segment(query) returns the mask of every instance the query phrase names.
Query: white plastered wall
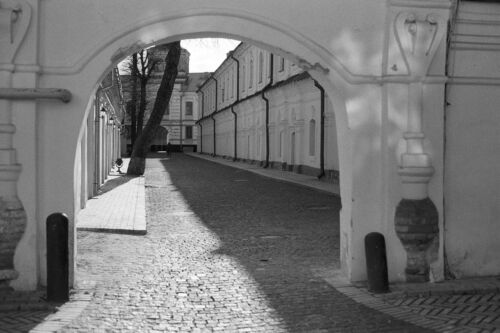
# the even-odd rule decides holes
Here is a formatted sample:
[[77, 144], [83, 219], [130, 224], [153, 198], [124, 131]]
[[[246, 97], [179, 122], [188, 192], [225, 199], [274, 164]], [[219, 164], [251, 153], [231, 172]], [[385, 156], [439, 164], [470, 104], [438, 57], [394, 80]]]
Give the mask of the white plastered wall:
[[[401, 195], [398, 189], [399, 179], [395, 171], [397, 163], [383, 140], [386, 136], [384, 113], [388, 110], [384, 102], [384, 90], [380, 84], [385, 30], [387, 9], [385, 0], [344, 0], [333, 3], [328, 0], [319, 0], [315, 7], [298, 0], [267, 3], [250, 1], [242, 3], [226, 0], [214, 0], [208, 5], [203, 1], [149, 1], [148, 5], [153, 11], [144, 11], [141, 3], [131, 3], [125, 7], [119, 0], [101, 1], [75, 1], [53, 0], [41, 2], [39, 39], [41, 72], [39, 87], [64, 87], [72, 92], [73, 98], [70, 104], [51, 104], [37, 103], [37, 155], [36, 169], [38, 192], [35, 200], [27, 200], [26, 195], [30, 186], [26, 186], [31, 173], [23, 173], [19, 182], [20, 191], [29, 211], [37, 211], [38, 223], [55, 210], [67, 212], [71, 221], [75, 220], [75, 199], [79, 178], [75, 177], [75, 166], [81, 163], [77, 146], [84, 123], [85, 112], [94, 88], [108, 69], [123, 57], [147, 45], [191, 37], [215, 36], [241, 39], [287, 57], [309, 72], [326, 90], [336, 117], [342, 203], [341, 220], [341, 241], [342, 263], [344, 271], [351, 280], [365, 279], [364, 267], [363, 238], [368, 231], [376, 230], [385, 232], [390, 253], [390, 279], [400, 279], [404, 266], [404, 251], [392, 232], [394, 208]], [[23, 272], [20, 281], [26, 276], [39, 275], [41, 284], [45, 284], [45, 247], [40, 242], [45, 235], [38, 231], [38, 249], [26, 245], [22, 248], [40, 252], [38, 273], [35, 267]], [[251, 150], [255, 145], [255, 129], [248, 130], [242, 129], [242, 144], [247, 136], [251, 137]], [[21, 161], [31, 161], [33, 154], [17, 146]], [[304, 19], [300, 6], [308, 6], [309, 19]], [[203, 130], [204, 137], [212, 134], [206, 121]], [[440, 206], [439, 191], [430, 190]], [[432, 101], [442, 101], [438, 95], [431, 95]], [[210, 152], [211, 148], [205, 146], [205, 138], [203, 152]], [[245, 148], [237, 150], [244, 154]]]
[[447, 89], [446, 132], [445, 204], [446, 220], [445, 248], [450, 277], [459, 278], [500, 274], [500, 243], [498, 239], [500, 228], [498, 221], [500, 214], [500, 168], [498, 167], [500, 158], [500, 47], [500, 3], [462, 2], [460, 5], [450, 51], [450, 82]]

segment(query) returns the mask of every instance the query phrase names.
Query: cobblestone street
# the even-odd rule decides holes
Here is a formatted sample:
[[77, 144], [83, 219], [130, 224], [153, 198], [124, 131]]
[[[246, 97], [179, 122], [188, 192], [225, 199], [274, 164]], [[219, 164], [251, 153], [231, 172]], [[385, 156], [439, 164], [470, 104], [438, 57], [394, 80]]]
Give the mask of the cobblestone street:
[[108, 331], [167, 331], [320, 332], [421, 332], [425, 330], [363, 306], [337, 291], [320, 277], [326, 272], [338, 269], [338, 215], [340, 200], [335, 196], [290, 184], [279, 182], [247, 172], [175, 153], [174, 158], [148, 159], [145, 179], [146, 193], [147, 235], [141, 236], [80, 231], [78, 235], [78, 284], [80, 288], [95, 283], [95, 296], [84, 312], [63, 331], [69, 332]]

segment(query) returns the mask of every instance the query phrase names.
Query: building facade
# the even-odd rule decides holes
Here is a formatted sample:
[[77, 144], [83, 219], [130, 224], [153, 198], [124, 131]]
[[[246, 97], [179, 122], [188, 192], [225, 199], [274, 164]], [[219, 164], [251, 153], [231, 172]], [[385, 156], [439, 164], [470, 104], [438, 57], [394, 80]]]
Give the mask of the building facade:
[[[198, 98], [196, 91], [205, 78], [210, 74], [208, 73], [189, 73], [189, 61], [190, 53], [185, 49], [181, 49], [181, 55], [178, 68], [178, 73], [171, 97], [168, 107], [160, 124], [160, 127], [150, 147], [150, 151], [165, 151], [169, 142], [171, 149], [178, 151], [196, 151], [197, 145], [197, 130], [195, 123], [197, 119]], [[158, 45], [147, 50], [149, 57], [157, 62], [146, 86], [146, 107], [144, 121], [145, 125], [154, 105], [156, 94], [163, 76], [165, 65], [165, 59], [168, 49], [166, 45]], [[124, 135], [125, 143], [123, 153], [128, 155], [132, 152], [131, 133], [131, 117], [128, 112], [125, 121], [125, 128]], [[130, 74], [121, 74], [124, 88], [124, 96], [126, 103], [130, 103], [132, 87]]]
[[[1, 241], [14, 245], [0, 252], [0, 283], [19, 289], [33, 289], [46, 283], [46, 251], [44, 221], [53, 212], [66, 212], [70, 221], [70, 270], [74, 273], [75, 221], [80, 207], [83, 134], [98, 84], [119, 61], [143, 48], [186, 38], [225, 37], [245, 41], [296, 64], [323, 88], [335, 116], [339, 178], [342, 206], [340, 214], [340, 259], [342, 273], [351, 281], [366, 280], [364, 238], [370, 232], [379, 232], [385, 237], [390, 281], [424, 281], [500, 274], [499, 241], [500, 189], [500, 131], [500, 66], [500, 4], [494, 1], [450, 0], [320, 0], [309, 2], [300, 0], [250, 1], [213, 0], [128, 2], [124, 7], [122, 1], [0, 0], [0, 163]], [[248, 159], [262, 160], [262, 142], [262, 135], [250, 136]], [[248, 129], [258, 131], [263, 122], [261, 110], [259, 119], [248, 120]], [[288, 118], [288, 129], [282, 142], [291, 141], [290, 123], [294, 118]], [[246, 152], [241, 137], [237, 144], [237, 154]], [[232, 150], [217, 152], [222, 143], [216, 143], [214, 153], [229, 155]], [[268, 149], [270, 162], [280, 162]], [[274, 103], [280, 103], [269, 95], [272, 90], [263, 94]], [[209, 152], [210, 143], [203, 142], [203, 150]], [[252, 108], [262, 110], [262, 100]], [[214, 114], [214, 118], [225, 116], [223, 112]], [[275, 132], [281, 124], [275, 122]]]
[[79, 206], [84, 209], [87, 199], [97, 195], [100, 187], [106, 180], [117, 159], [121, 157], [122, 135], [123, 122], [125, 117], [124, 101], [120, 76], [117, 67], [107, 74], [103, 80], [98, 86], [96, 93], [92, 101], [92, 106], [86, 120], [86, 126], [82, 135], [80, 152], [82, 161], [79, 172], [81, 176]]
[[330, 102], [322, 86], [305, 71], [287, 59], [247, 43], [241, 43], [203, 84], [199, 90], [200, 107], [199, 112], [199, 152], [260, 164], [265, 167], [270, 167], [312, 175], [337, 182], [339, 169], [336, 134], [335, 116]]

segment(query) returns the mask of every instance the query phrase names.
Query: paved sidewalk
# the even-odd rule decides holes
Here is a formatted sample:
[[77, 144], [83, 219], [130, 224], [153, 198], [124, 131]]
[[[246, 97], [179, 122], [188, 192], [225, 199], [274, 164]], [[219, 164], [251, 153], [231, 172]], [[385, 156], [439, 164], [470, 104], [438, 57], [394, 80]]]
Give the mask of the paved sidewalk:
[[[496, 277], [420, 284], [391, 284], [391, 293], [375, 295], [368, 292], [365, 286], [361, 284], [353, 285], [345, 281], [336, 271], [322, 269], [321, 278], [336, 290], [358, 303], [396, 319], [439, 332], [500, 332], [500, 278]], [[12, 294], [10, 298], [0, 295], [0, 332], [24, 332], [30, 329], [34, 332], [54, 332], [59, 330], [79, 315], [96, 295], [93, 286], [80, 286], [69, 302], [58, 308], [40, 301], [40, 292], [28, 296], [22, 293]], [[108, 226], [97, 226], [95, 230], [110, 231], [113, 227], [117, 230], [136, 230], [127, 226], [137, 218], [144, 220], [143, 230], [145, 230], [144, 181], [142, 177], [131, 179], [114, 174], [104, 187], [102, 193], [95, 199], [90, 200], [88, 204], [97, 204], [94, 208], [110, 221], [111, 209], [122, 214], [122, 218], [116, 220]], [[289, 181], [323, 191], [338, 194], [338, 189], [330, 183], [320, 182], [316, 178], [270, 169], [263, 169], [254, 165], [196, 154], [185, 154], [246, 170], [283, 181]], [[96, 214], [86, 214], [84, 209], [79, 216], [78, 229], [91, 220], [96, 220]]]
[[[98, 195], [88, 200], [85, 209], [81, 210], [77, 218], [77, 230], [105, 232], [123, 233], [143, 235], [146, 234], [145, 203], [144, 176], [136, 177], [118, 173], [114, 168], [106, 182], [99, 191]], [[126, 171], [128, 166], [129, 158], [123, 158], [124, 164], [122, 169]]]
[[[500, 277], [492, 277], [446, 281], [435, 283], [401, 283], [391, 284], [389, 293], [383, 294], [375, 294], [368, 292], [366, 285], [362, 284], [351, 285], [338, 272], [328, 272], [323, 277], [327, 282], [345, 295], [362, 304], [376, 310], [413, 324], [440, 332], [491, 332], [500, 333]], [[264, 176], [292, 183], [339, 195], [339, 185], [320, 181], [314, 177], [273, 169], [265, 169], [259, 166], [198, 153], [186, 153], [190, 156], [249, 171]]]

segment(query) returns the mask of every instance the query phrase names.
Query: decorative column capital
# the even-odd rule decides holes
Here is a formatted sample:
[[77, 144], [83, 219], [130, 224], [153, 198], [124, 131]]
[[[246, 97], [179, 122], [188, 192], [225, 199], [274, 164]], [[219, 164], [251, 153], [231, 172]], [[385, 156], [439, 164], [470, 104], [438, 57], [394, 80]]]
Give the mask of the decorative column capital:
[[25, 37], [31, 21], [31, 8], [27, 1], [21, 0], [0, 0], [0, 64], [9, 64], [13, 63], [18, 50]]
[[[391, 24], [388, 36], [388, 40], [385, 58], [386, 67], [384, 69], [386, 75], [391, 76], [404, 76], [410, 78], [410, 81], [419, 82], [423, 81], [426, 77], [433, 59], [438, 55], [438, 50], [446, 34], [448, 28], [447, 23], [449, 16], [449, 6], [433, 6], [430, 2], [426, 6], [422, 6], [421, 0], [415, 1], [403, 1], [390, 1], [389, 5], [389, 9]], [[444, 74], [444, 69], [438, 74], [440, 75]], [[444, 56], [443, 52], [440, 56]]]
[[427, 74], [430, 64], [445, 33], [447, 28], [445, 19], [437, 14], [431, 13], [427, 14], [423, 14], [416, 12], [405, 12], [398, 13], [394, 22], [394, 34], [407, 70], [407, 73], [418, 79], [424, 78]]
[[[423, 83], [425, 79], [429, 74], [430, 67], [437, 54], [447, 30], [447, 14], [445, 6], [429, 7], [419, 5], [419, 1], [407, 1], [400, 0], [391, 2], [393, 16], [391, 36], [387, 51], [387, 75], [405, 76], [409, 78], [407, 85], [408, 93], [408, 103], [401, 109], [401, 114], [407, 114], [407, 128], [403, 136], [406, 143], [406, 150], [400, 156], [398, 173], [402, 182], [402, 198], [396, 207], [395, 214], [395, 225], [396, 233], [407, 253], [407, 264], [405, 272], [407, 282], [424, 282], [429, 280], [429, 272], [428, 251], [436, 251], [431, 245], [439, 239], [439, 216], [438, 211], [432, 200], [428, 196], [428, 185], [434, 174], [431, 156], [424, 150], [424, 141], [425, 137], [423, 125], [424, 106]], [[444, 67], [438, 70], [444, 72]]]

